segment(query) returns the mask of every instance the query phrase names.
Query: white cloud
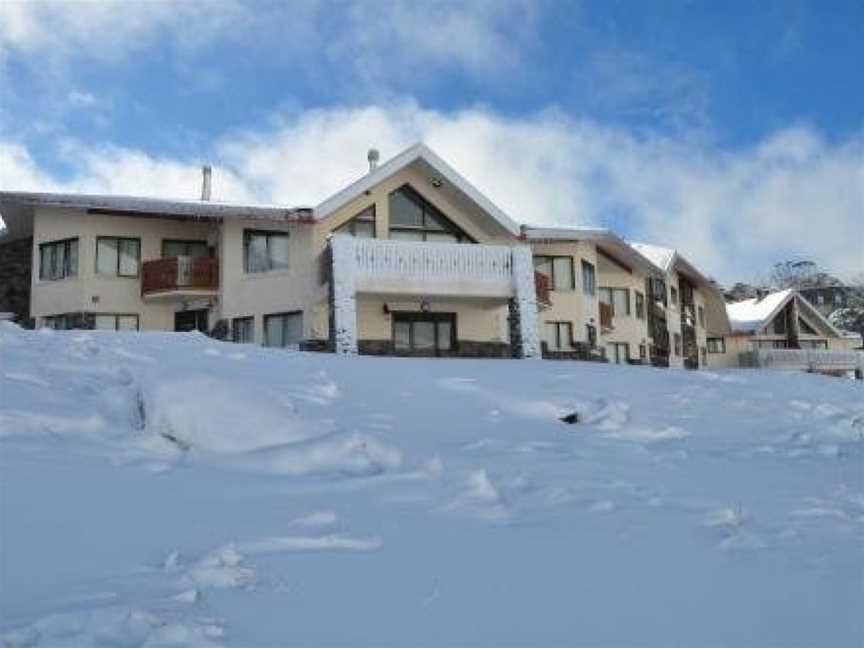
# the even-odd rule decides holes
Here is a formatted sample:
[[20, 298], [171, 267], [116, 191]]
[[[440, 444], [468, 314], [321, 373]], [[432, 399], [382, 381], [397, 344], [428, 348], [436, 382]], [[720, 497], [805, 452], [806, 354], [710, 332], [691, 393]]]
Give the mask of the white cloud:
[[[524, 118], [507, 118], [481, 107], [452, 113], [427, 110], [408, 100], [383, 107], [337, 108], [308, 111], [277, 123], [273, 128], [223, 137], [214, 152], [214, 199], [261, 200], [293, 205], [313, 205], [366, 172], [366, 149], [377, 146], [385, 159], [422, 138], [513, 217], [526, 223], [613, 223], [626, 235], [678, 247], [698, 265], [723, 280], [748, 279], [768, 269], [776, 261], [803, 255], [847, 277], [864, 267], [864, 167], [864, 134], [834, 144], [806, 125], [787, 128], [751, 147], [729, 152], [695, 141], [634, 134], [549, 110]], [[111, 146], [66, 148], [66, 161], [76, 169], [71, 180], [61, 182], [32, 161], [23, 148], [0, 146], [0, 188], [52, 188], [195, 197], [200, 185], [200, 160], [171, 160]]]

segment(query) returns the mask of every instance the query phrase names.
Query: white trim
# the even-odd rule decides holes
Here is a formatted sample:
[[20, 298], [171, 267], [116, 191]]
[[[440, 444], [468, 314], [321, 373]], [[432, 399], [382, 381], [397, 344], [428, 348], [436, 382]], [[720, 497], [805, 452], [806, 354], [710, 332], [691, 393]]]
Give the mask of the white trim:
[[520, 226], [510, 217], [493, 203], [466, 179], [422, 142], [410, 147], [352, 184], [327, 199], [314, 208], [314, 216], [316, 220], [323, 220], [337, 210], [384, 180], [416, 161], [422, 159], [502, 226], [516, 236], [520, 231]]

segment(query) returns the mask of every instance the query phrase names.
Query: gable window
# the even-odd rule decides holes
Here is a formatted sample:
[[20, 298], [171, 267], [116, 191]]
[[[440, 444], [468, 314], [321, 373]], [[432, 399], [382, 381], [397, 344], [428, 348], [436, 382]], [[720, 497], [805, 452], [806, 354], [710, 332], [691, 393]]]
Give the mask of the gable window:
[[799, 328], [802, 333], [810, 335], [817, 335], [816, 330], [807, 323], [804, 319], [799, 317]]
[[572, 332], [572, 322], [551, 321], [545, 322], [544, 333], [544, 340], [549, 350], [560, 351], [570, 351], [574, 350]]
[[244, 317], [234, 318], [232, 322], [232, 341], [236, 343], [254, 343], [254, 317], [248, 316]]
[[244, 230], [244, 269], [246, 273], [257, 273], [284, 269], [288, 269], [289, 247], [289, 237], [288, 232], [260, 230]]
[[389, 202], [390, 238], [399, 240], [436, 242], [473, 243], [472, 239], [453, 223], [439, 210], [408, 185], [406, 185], [389, 194]]
[[705, 328], [705, 314], [704, 307], [700, 305], [697, 309], [698, 315], [698, 320], [700, 328]]
[[171, 258], [183, 256], [196, 257], [209, 257], [209, 249], [206, 241], [200, 240], [172, 240], [166, 239], [162, 241], [162, 258]]
[[601, 287], [599, 290], [599, 298], [600, 302], [611, 306], [611, 311], [613, 316], [621, 317], [630, 315], [630, 307], [629, 290], [622, 288], [611, 288]]
[[571, 291], [575, 290], [575, 282], [573, 258], [569, 256], [534, 256], [534, 269], [548, 278], [552, 290], [559, 291]]
[[45, 281], [60, 280], [78, 276], [78, 238], [70, 239], [40, 244], [40, 258], [39, 279]]
[[724, 354], [726, 351], [725, 343], [725, 339], [721, 337], [708, 337], [707, 340], [707, 349], [708, 353], [717, 354]]
[[106, 237], [101, 236], [97, 238], [96, 255], [96, 274], [123, 277], [137, 277], [139, 272], [140, 256], [140, 239], [134, 238]]
[[273, 314], [264, 316], [264, 347], [298, 348], [302, 338], [302, 312], [297, 312]]
[[635, 299], [635, 312], [636, 318], [641, 319], [645, 319], [645, 299], [643, 294], [637, 291], [634, 291]]
[[682, 339], [680, 333], [674, 333], [674, 356], [681, 356], [682, 352]]
[[349, 234], [357, 238], [375, 238], [376, 234], [376, 220], [375, 207], [374, 204], [359, 213], [339, 227], [333, 233], [340, 233]]
[[582, 277], [582, 289], [584, 294], [594, 296], [596, 292], [596, 286], [595, 269], [592, 264], [584, 260], [581, 261]]
[[677, 306], [678, 302], [678, 289], [674, 286], [670, 286], [670, 302], [672, 306]]
[[136, 314], [98, 314], [94, 316], [94, 328], [98, 330], [129, 331], [139, 331], [139, 316]]

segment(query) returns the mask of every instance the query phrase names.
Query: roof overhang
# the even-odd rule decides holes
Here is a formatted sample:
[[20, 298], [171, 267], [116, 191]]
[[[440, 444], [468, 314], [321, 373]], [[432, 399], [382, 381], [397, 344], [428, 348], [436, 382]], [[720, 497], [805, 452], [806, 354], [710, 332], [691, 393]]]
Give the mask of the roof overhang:
[[470, 201], [500, 226], [513, 235], [518, 235], [521, 229], [517, 223], [425, 144], [417, 143], [375, 169], [366, 175], [324, 201], [313, 209], [315, 220], [323, 220], [351, 201], [360, 196], [391, 176], [413, 164], [421, 163], [426, 165], [442, 180]]

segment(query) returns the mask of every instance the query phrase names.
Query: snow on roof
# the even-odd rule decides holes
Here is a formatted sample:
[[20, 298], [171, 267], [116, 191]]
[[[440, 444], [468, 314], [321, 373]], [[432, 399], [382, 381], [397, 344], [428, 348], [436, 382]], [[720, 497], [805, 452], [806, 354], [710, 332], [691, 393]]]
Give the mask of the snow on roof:
[[342, 190], [338, 192], [314, 208], [315, 219], [323, 219], [355, 198], [397, 172], [418, 160], [422, 160], [428, 164], [444, 178], [505, 228], [515, 235], [520, 231], [519, 225], [509, 216], [492, 202], [466, 179], [422, 142], [418, 142]]
[[247, 203], [235, 203], [197, 200], [171, 199], [123, 195], [0, 191], [0, 205], [7, 204], [30, 206], [53, 206], [144, 213], [158, 213], [203, 218], [243, 217], [267, 220], [284, 220], [290, 218], [300, 218], [311, 215], [309, 208], [303, 208]]
[[665, 272], [670, 270], [677, 253], [674, 249], [664, 247], [645, 243], [630, 242], [630, 245], [636, 250]]
[[758, 297], [731, 304], [727, 304], [726, 308], [733, 331], [742, 332], [749, 332], [757, 330], [768, 323], [774, 315], [791, 297], [794, 292], [791, 288], [781, 291], [771, 293], [760, 299]]

